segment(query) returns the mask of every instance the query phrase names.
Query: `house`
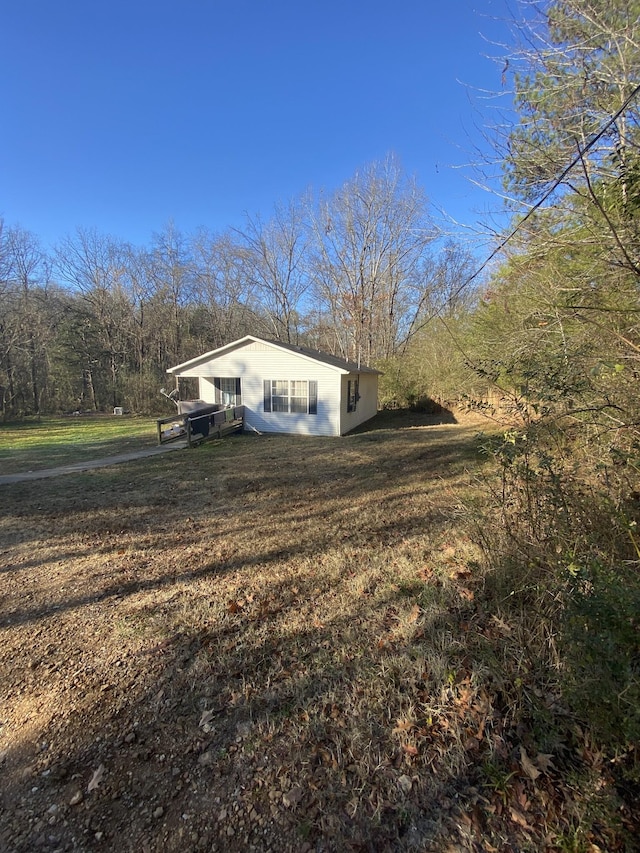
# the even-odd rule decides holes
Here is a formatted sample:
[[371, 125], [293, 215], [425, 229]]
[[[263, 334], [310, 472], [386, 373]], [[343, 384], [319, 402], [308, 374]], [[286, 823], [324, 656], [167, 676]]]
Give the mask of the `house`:
[[245, 428], [265, 432], [336, 436], [343, 435], [374, 416], [377, 411], [379, 371], [318, 351], [277, 341], [268, 341], [250, 334], [238, 340], [171, 368], [167, 372], [177, 378], [198, 378], [201, 405], [244, 405]]

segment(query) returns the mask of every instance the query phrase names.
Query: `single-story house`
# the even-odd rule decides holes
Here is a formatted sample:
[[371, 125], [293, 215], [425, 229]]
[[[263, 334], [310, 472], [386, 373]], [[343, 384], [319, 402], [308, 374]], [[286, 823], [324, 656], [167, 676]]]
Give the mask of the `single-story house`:
[[203, 404], [244, 405], [245, 429], [268, 432], [334, 436], [343, 435], [374, 416], [377, 411], [379, 371], [318, 351], [277, 341], [268, 341], [250, 334], [240, 339], [171, 368], [167, 372], [177, 378], [197, 378], [199, 382], [199, 397]]

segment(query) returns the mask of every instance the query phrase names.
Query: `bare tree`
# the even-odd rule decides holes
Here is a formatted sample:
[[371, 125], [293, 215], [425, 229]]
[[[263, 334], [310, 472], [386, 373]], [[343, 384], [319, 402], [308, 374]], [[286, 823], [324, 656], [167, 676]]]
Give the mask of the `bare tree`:
[[121, 244], [92, 230], [78, 229], [74, 237], [68, 237], [59, 244], [55, 251], [55, 267], [61, 278], [70, 284], [80, 299], [80, 305], [87, 320], [80, 328], [95, 337], [92, 346], [89, 340], [83, 340], [83, 346], [87, 355], [84, 367], [84, 383], [93, 407], [98, 408], [100, 403], [96, 392], [94, 370], [105, 360], [109, 377], [108, 390], [111, 406], [120, 405], [119, 373], [126, 363], [128, 354], [127, 333], [131, 316], [131, 306], [128, 299], [125, 284], [126, 268], [126, 250]]
[[308, 271], [308, 251], [309, 237], [304, 218], [305, 208], [301, 202], [293, 201], [286, 205], [277, 205], [272, 218], [265, 224], [260, 217], [248, 217], [245, 229], [239, 232], [240, 244], [244, 250], [243, 257], [248, 276], [255, 286], [261, 305], [267, 317], [271, 333], [276, 339], [295, 343], [300, 335], [299, 320], [302, 303], [310, 285]]
[[45, 380], [44, 372], [46, 363], [46, 341], [49, 336], [50, 328], [43, 318], [42, 304], [44, 293], [42, 289], [46, 284], [48, 277], [48, 267], [47, 260], [39, 241], [35, 235], [19, 227], [10, 228], [7, 235], [7, 247], [10, 254], [13, 274], [19, 289], [20, 301], [20, 316], [21, 344], [26, 354], [31, 390], [33, 412], [40, 414], [41, 396]]
[[223, 345], [242, 335], [255, 330], [257, 311], [254, 292], [255, 288], [246, 270], [244, 249], [235, 241], [229, 232], [220, 235], [212, 234], [205, 229], [199, 229], [191, 240], [191, 248], [194, 306], [203, 314], [204, 326], [202, 330], [203, 344], [215, 348]]
[[407, 177], [395, 159], [390, 156], [382, 163], [375, 163], [358, 173], [330, 198], [321, 202], [312, 215], [312, 225], [315, 237], [314, 280], [317, 299], [331, 319], [340, 353], [359, 362], [370, 362], [393, 355], [400, 341], [407, 337], [428, 296], [426, 269], [429, 262], [428, 251], [437, 234], [428, 216], [426, 198], [413, 179]]
[[19, 400], [20, 409], [39, 414], [47, 379], [47, 366], [48, 344], [54, 334], [47, 303], [48, 261], [37, 236], [19, 226], [14, 226], [4, 230], [0, 237], [1, 276], [0, 297], [2, 304], [0, 324], [0, 335], [5, 377], [3, 398], [5, 411]]

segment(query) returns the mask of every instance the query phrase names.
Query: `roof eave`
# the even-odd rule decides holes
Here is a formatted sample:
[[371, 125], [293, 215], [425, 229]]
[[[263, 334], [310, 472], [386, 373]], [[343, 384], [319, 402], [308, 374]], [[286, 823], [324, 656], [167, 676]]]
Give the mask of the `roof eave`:
[[238, 348], [247, 342], [257, 342], [265, 344], [287, 354], [296, 356], [316, 364], [321, 364], [325, 367], [342, 375], [348, 375], [360, 372], [373, 373], [377, 375], [383, 374], [374, 368], [353, 366], [348, 368], [338, 366], [309, 354], [295, 350], [287, 346], [282, 346], [276, 341], [270, 341], [251, 334], [178, 365], [169, 368], [165, 371], [172, 376], [178, 376], [183, 372], [218, 357], [228, 351]]
[[189, 369], [195, 366], [199, 363], [203, 363], [210, 360], [214, 357], [217, 357], [227, 351], [236, 347], [244, 342], [253, 341], [263, 341], [261, 339], [251, 335], [247, 336], [196, 357], [178, 365], [171, 367], [166, 370], [167, 374], [175, 375], [184, 370]]

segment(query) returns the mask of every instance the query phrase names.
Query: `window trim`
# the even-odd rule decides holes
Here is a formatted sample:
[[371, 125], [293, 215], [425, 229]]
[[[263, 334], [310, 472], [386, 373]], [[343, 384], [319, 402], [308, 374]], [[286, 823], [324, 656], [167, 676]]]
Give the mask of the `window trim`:
[[[263, 379], [263, 387], [264, 413], [270, 413], [288, 415], [317, 415], [317, 405], [318, 397], [317, 380], [295, 379]], [[284, 399], [284, 394], [274, 394], [276, 383], [286, 383], [287, 387], [287, 395], [286, 393], [287, 406], [287, 410], [274, 410], [273, 405], [273, 398]], [[306, 399], [306, 411], [291, 411], [291, 402], [292, 398], [298, 400]], [[306, 395], [297, 394], [292, 395], [292, 383], [305, 383], [306, 387]]]

